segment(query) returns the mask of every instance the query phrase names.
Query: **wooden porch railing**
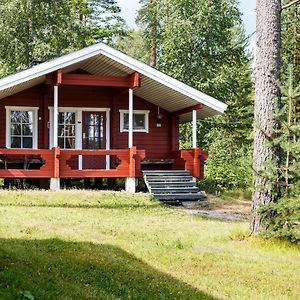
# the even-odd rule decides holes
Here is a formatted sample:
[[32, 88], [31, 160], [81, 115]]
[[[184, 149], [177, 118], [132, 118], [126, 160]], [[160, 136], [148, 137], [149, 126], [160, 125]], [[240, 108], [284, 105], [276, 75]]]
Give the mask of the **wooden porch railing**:
[[[1, 161], [0, 178], [46, 178], [57, 177], [57, 170], [55, 166], [57, 162], [57, 148], [48, 150], [42, 149], [0, 149], [0, 159]], [[33, 160], [35, 165], [41, 167], [38, 169], [30, 169], [29, 167], [33, 165]], [[11, 168], [12, 165], [19, 166], [19, 168]]]
[[[62, 150], [58, 147], [49, 150], [45, 149], [0, 149], [0, 178], [75, 178], [98, 177], [132, 177], [141, 176], [141, 167], [140, 163], [145, 157], [145, 150], [138, 150], [134, 147], [128, 149], [108, 150]], [[84, 157], [88, 156], [99, 157], [106, 157], [107, 155], [114, 156], [118, 159], [119, 163], [116, 168], [108, 169], [87, 169], [79, 170], [78, 163], [76, 168], [71, 168], [68, 162], [74, 156], [78, 158], [80, 156]], [[34, 169], [29, 168], [35, 160]]]
[[[59, 159], [59, 177], [64, 178], [69, 178], [108, 177], [132, 177], [139, 176], [141, 172], [140, 167], [140, 163], [137, 163], [145, 157], [145, 151], [141, 150], [137, 150], [136, 147], [125, 149], [103, 150], [60, 150]], [[86, 169], [72, 168], [68, 162], [73, 157], [79, 160], [80, 155], [82, 157], [90, 156], [97, 157], [115, 156], [119, 160], [119, 164], [116, 168], [106, 169]]]
[[177, 151], [175, 151], [174, 156], [176, 160], [176, 167], [179, 168], [183, 168], [186, 170], [190, 171], [191, 175], [197, 178], [202, 179], [204, 178], [204, 162], [208, 157], [208, 153], [207, 151], [203, 151], [199, 148], [195, 148], [193, 149], [185, 149]]

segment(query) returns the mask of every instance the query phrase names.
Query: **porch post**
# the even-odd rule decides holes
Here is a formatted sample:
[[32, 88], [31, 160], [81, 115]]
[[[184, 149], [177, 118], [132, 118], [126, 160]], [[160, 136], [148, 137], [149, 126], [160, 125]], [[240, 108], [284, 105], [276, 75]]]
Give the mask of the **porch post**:
[[[53, 146], [54, 148], [58, 147], [58, 85], [55, 85], [54, 88], [54, 100], [53, 119], [53, 129], [52, 127], [53, 133]], [[55, 191], [60, 189], [60, 178], [51, 178], [50, 181], [50, 189]]]
[[197, 112], [198, 111], [194, 110], [192, 112], [193, 118], [192, 116], [193, 130], [193, 147], [194, 149], [197, 148]]
[[54, 101], [53, 118], [53, 147], [57, 147], [58, 145], [58, 87], [56, 84], [54, 87]]
[[129, 89], [129, 121], [128, 138], [128, 148], [134, 147], [133, 146], [133, 90], [131, 89]]
[[[110, 129], [111, 131], [110, 126], [110, 110], [107, 110], [106, 113], [106, 150], [110, 150]], [[110, 155], [106, 155], [106, 170], [109, 170], [110, 168]]]
[[[133, 90], [131, 89], [129, 89], [129, 109], [128, 111], [129, 115], [129, 119], [128, 138], [128, 148], [132, 148], [133, 146]], [[135, 177], [127, 177], [126, 180], [125, 185], [125, 189], [126, 191], [131, 193], [135, 193], [136, 189], [136, 184]], [[131, 156], [131, 152], [130, 150], [130, 154]]]

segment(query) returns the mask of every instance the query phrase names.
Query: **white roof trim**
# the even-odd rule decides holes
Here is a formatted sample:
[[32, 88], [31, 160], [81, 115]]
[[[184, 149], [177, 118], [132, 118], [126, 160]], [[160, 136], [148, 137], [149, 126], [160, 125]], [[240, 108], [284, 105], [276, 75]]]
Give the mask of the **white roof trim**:
[[102, 49], [101, 54], [102, 54], [138, 72], [179, 92], [189, 97], [198, 101], [203, 104], [208, 106], [222, 113], [227, 109], [227, 105], [224, 103], [189, 86], [151, 67], [127, 55], [104, 44], [102, 44]]
[[59, 69], [61, 69], [82, 61], [92, 57], [100, 53], [100, 43], [92, 46], [88, 47], [82, 49], [49, 61], [42, 63], [31, 68], [12, 75], [6, 77], [0, 80], [0, 91], [22, 83], [36, 78], [42, 76], [46, 75]]
[[227, 108], [226, 104], [185, 84], [151, 67], [103, 43], [100, 43], [71, 53], [33, 67], [24, 71], [11, 75], [0, 80], [0, 91], [17, 85], [48, 74], [55, 71], [69, 66], [85, 60], [97, 55], [101, 54], [128, 67], [168, 87], [213, 109], [221, 113], [223, 113]]

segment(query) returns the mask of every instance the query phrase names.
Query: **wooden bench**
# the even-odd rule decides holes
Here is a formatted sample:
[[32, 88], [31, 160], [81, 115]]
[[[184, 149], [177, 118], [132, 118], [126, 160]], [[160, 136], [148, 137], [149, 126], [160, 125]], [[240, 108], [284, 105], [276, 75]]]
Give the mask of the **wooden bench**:
[[172, 166], [175, 162], [175, 160], [173, 159], [146, 159], [141, 162], [142, 167], [143, 166]]

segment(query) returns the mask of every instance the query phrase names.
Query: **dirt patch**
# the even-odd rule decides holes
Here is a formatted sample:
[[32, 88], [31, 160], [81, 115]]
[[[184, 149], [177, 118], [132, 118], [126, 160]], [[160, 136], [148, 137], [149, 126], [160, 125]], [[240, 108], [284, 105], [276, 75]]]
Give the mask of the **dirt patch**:
[[229, 201], [225, 201], [213, 199], [209, 199], [208, 202], [208, 207], [206, 207], [210, 210], [222, 211], [223, 212], [238, 213], [244, 215], [249, 216], [251, 211], [251, 201], [242, 199], [233, 200]]
[[206, 201], [195, 203], [192, 205], [185, 205], [185, 211], [190, 214], [203, 216], [225, 220], [234, 221], [245, 220], [249, 218], [251, 211], [251, 200], [242, 199], [230, 200], [225, 200], [211, 196], [207, 197]]

